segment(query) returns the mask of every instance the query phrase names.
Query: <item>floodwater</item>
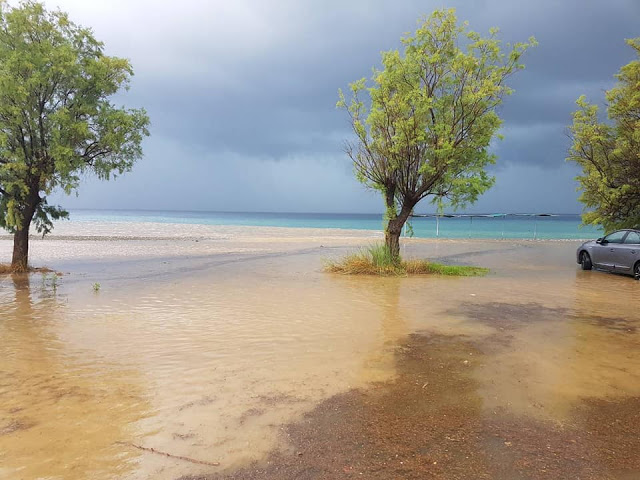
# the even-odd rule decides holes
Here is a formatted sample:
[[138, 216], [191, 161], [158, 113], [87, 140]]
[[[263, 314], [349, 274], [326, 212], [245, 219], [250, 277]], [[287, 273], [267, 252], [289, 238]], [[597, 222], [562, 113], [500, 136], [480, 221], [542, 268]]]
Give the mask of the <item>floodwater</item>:
[[[219, 478], [350, 478], [364, 472], [366, 478], [562, 478], [567, 472], [581, 471], [581, 478], [640, 478], [640, 462], [637, 457], [640, 395], [640, 283], [628, 277], [578, 270], [573, 259], [576, 244], [559, 242], [410, 242], [408, 254], [425, 255], [456, 263], [471, 263], [492, 268], [488, 278], [380, 278], [339, 276], [322, 273], [322, 259], [343, 254], [349, 249], [336, 240], [284, 245], [276, 251], [249, 250], [228, 255], [139, 258], [126, 262], [64, 263], [65, 254], [52, 253], [51, 267], [61, 266], [64, 276], [0, 277], [0, 479], [134, 479]], [[401, 470], [391, 469], [392, 460], [360, 456], [373, 451], [406, 456]], [[354, 449], [356, 430], [367, 439], [367, 448]], [[625, 428], [597, 429], [598, 417]]]

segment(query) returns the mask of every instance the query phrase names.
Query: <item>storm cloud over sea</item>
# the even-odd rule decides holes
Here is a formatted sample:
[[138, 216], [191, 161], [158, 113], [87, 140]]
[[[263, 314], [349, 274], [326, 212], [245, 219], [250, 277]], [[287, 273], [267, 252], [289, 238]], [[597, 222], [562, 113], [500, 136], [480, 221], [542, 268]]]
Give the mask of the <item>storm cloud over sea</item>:
[[[148, 109], [152, 121], [151, 136], [145, 143], [145, 156], [131, 172], [107, 184], [88, 177], [77, 198], [56, 194], [54, 200], [70, 208], [114, 208], [245, 211], [381, 212], [382, 204], [376, 193], [366, 191], [355, 179], [341, 145], [351, 135], [345, 113], [335, 109], [337, 91], [380, 65], [380, 51], [400, 48], [400, 36], [415, 29], [419, 17], [441, 7], [456, 7], [459, 21], [469, 20], [470, 28], [485, 34], [492, 25], [500, 28], [504, 42], [524, 41], [532, 34], [540, 44], [523, 58], [526, 68], [510, 80], [515, 92], [500, 109], [505, 139], [494, 143], [496, 184], [471, 211], [546, 211], [576, 213], [580, 211], [574, 178], [578, 170], [564, 161], [569, 143], [566, 132], [577, 97], [584, 93], [592, 102], [603, 102], [603, 91], [614, 85], [613, 75], [635, 55], [623, 40], [639, 35], [640, 3], [635, 0], [506, 2], [494, 0], [471, 2], [404, 1], [282, 1], [184, 2], [49, 0], [46, 5], [68, 11], [72, 20], [92, 28], [109, 54], [130, 58], [136, 74], [130, 91], [114, 101]], [[418, 210], [433, 210], [427, 203]]]

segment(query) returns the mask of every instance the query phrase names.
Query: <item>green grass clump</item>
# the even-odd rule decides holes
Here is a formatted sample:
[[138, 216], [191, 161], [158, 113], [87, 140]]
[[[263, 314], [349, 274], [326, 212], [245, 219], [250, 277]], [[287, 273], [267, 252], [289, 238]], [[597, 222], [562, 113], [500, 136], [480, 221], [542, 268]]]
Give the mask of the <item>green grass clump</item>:
[[325, 270], [329, 272], [356, 275], [401, 275], [405, 273], [402, 270], [402, 262], [394, 261], [393, 257], [385, 245], [380, 244], [376, 244], [371, 246], [363, 248], [339, 261], [326, 261]]
[[433, 274], [451, 276], [485, 276], [490, 269], [480, 267], [470, 266], [445, 265], [417, 259], [404, 261], [400, 258], [394, 259], [386, 245], [382, 244], [376, 244], [361, 249], [356, 253], [350, 255], [339, 261], [327, 261], [324, 268], [328, 272], [349, 275], [367, 275], [390, 276], [422, 275]]
[[448, 265], [431, 262], [424, 260], [411, 260], [404, 262], [403, 261], [407, 274], [435, 274], [449, 276], [485, 276], [489, 271], [489, 269], [483, 267], [454, 265]]

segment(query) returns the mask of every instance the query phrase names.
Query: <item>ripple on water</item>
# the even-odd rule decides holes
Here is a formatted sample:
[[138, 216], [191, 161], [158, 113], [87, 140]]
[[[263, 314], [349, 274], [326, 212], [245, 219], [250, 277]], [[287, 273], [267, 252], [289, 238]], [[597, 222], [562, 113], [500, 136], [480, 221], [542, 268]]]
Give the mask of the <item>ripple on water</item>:
[[[483, 279], [407, 278], [346, 278], [319, 273], [320, 259], [315, 253], [294, 258], [264, 259], [186, 275], [172, 275], [146, 280], [105, 282], [98, 296], [83, 282], [62, 281], [55, 293], [34, 277], [30, 284], [0, 283], [0, 356], [0, 456], [0, 476], [10, 476], [20, 468], [25, 476], [51, 475], [72, 480], [84, 478], [175, 478], [186, 473], [196, 474], [211, 469], [130, 448], [116, 442], [135, 443], [191, 458], [222, 462], [222, 469], [231, 469], [262, 457], [278, 444], [280, 427], [335, 394], [396, 377], [399, 346], [415, 331], [464, 339], [456, 343], [484, 357], [482, 364], [474, 364], [472, 389], [483, 409], [499, 408], [542, 421], [565, 421], [583, 396], [640, 395], [637, 284], [628, 278], [560, 268], [544, 261], [538, 269], [515, 270], [515, 253], [503, 261], [499, 252], [486, 255], [482, 261], [497, 272]], [[466, 359], [470, 352], [455, 351], [452, 356]], [[64, 443], [64, 454], [56, 454]]]

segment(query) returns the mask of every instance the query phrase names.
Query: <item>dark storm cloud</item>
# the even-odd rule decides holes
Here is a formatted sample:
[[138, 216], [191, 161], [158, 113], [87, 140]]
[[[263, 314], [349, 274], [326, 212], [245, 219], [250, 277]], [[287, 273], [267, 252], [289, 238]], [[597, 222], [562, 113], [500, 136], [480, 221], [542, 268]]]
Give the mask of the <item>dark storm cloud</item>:
[[[108, 53], [129, 57], [137, 73], [131, 90], [124, 98], [129, 105], [144, 105], [152, 116], [152, 138], [147, 142], [158, 165], [171, 169], [172, 158], [180, 156], [179, 168], [200, 169], [203, 162], [218, 174], [227, 172], [226, 157], [255, 166], [255, 161], [298, 161], [315, 162], [324, 157], [343, 158], [342, 141], [350, 136], [345, 114], [335, 109], [338, 88], [346, 88], [349, 82], [371, 74], [371, 68], [380, 64], [380, 51], [400, 47], [400, 36], [415, 29], [418, 17], [441, 7], [456, 6], [459, 20], [468, 20], [471, 28], [485, 34], [491, 25], [499, 27], [504, 42], [524, 41], [533, 34], [540, 44], [523, 58], [527, 68], [513, 77], [514, 96], [508, 97], [499, 111], [504, 120], [505, 141], [495, 143], [500, 165], [530, 165], [542, 168], [562, 168], [568, 145], [566, 130], [577, 97], [584, 92], [595, 102], [602, 103], [602, 91], [613, 84], [613, 74], [634, 55], [623, 39], [640, 35], [640, 1], [632, 0], [452, 1], [301, 1], [297, 0], [213, 2], [185, 1], [181, 2], [52, 0], [81, 24], [92, 26], [99, 38], [105, 41]], [[161, 141], [176, 146], [171, 157], [162, 158]]]
[[[348, 137], [344, 114], [335, 110], [336, 91], [358, 77], [370, 75], [372, 66], [379, 64], [379, 50], [397, 47], [401, 33], [413, 28], [420, 13], [435, 7], [421, 2], [406, 2], [394, 9], [386, 5], [379, 11], [368, 3], [357, 3], [346, 12], [336, 3], [279, 3], [270, 20], [286, 34], [259, 55], [229, 53], [228, 58], [223, 50], [197, 50], [203, 57], [194, 61], [214, 73], [211, 83], [198, 72], [194, 75], [179, 68], [161, 78], [140, 73], [135, 90], [145, 92], [140, 98], [154, 116], [154, 133], [198, 145], [205, 149], [227, 150], [272, 158], [303, 152], [335, 152], [340, 150], [340, 135]], [[568, 125], [576, 97], [585, 92], [596, 101], [601, 101], [601, 91], [612, 84], [614, 72], [631, 58], [632, 53], [624, 44], [624, 38], [635, 35], [640, 14], [640, 1], [603, 2], [494, 2], [488, 1], [457, 4], [459, 18], [469, 20], [472, 28], [482, 31], [495, 24], [501, 28], [504, 41], [519, 41], [535, 34], [540, 44], [525, 57], [527, 69], [514, 76], [511, 83], [516, 91], [501, 108], [507, 134], [509, 126], [530, 126], [530, 135], [520, 134], [516, 144], [511, 139], [502, 160], [512, 162], [561, 160], [564, 156], [557, 145], [567, 145], [563, 126], [554, 131], [540, 127]], [[533, 154], [529, 151], [532, 144], [550, 151]], [[297, 24], [290, 32], [288, 23]]]

